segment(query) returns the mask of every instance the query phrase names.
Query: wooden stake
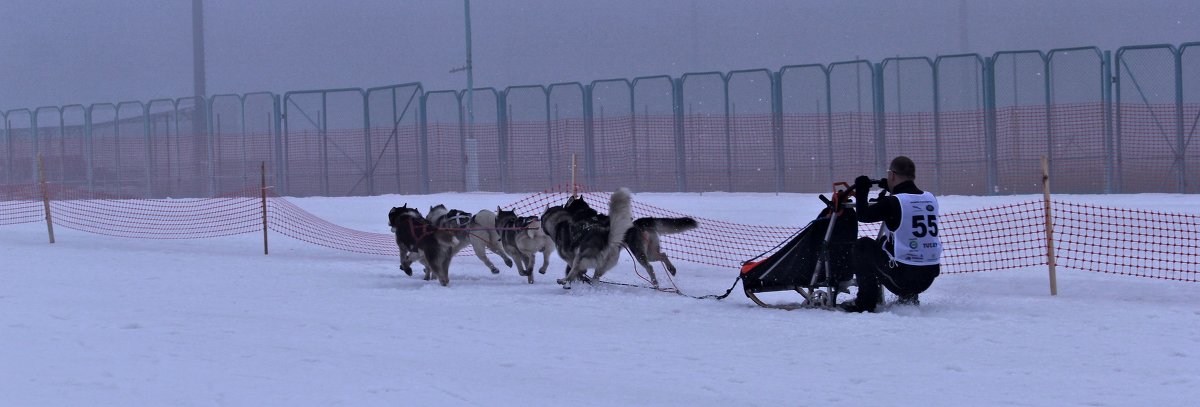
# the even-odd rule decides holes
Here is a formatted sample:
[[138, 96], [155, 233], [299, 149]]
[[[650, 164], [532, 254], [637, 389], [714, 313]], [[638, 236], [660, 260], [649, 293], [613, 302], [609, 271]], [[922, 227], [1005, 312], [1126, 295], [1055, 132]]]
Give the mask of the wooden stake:
[[46, 184], [44, 170], [44, 163], [43, 158], [39, 153], [38, 158], [38, 174], [42, 196], [43, 198], [45, 218], [49, 237], [49, 243], [53, 244], [55, 241], [51, 211], [49, 201], [48, 189]]
[[578, 196], [577, 191], [576, 175], [577, 167], [576, 161], [577, 159], [577, 154], [573, 153], [572, 155], [571, 172], [571, 196], [573, 199]]
[[266, 192], [267, 190], [265, 168], [265, 161], [263, 161], [260, 168], [261, 176], [261, 198], [262, 220], [262, 225], [264, 248], [264, 255], [269, 255], [268, 242], [268, 230], [267, 209]]
[[1054, 253], [1053, 223], [1051, 210], [1048, 158], [1042, 155], [1041, 160], [1043, 176], [1042, 176], [1044, 200], [1044, 211], [1046, 231], [1047, 246], [1047, 262], [1049, 271], [1050, 291], [1052, 296], [1057, 295], [1056, 266], [1055, 251]]

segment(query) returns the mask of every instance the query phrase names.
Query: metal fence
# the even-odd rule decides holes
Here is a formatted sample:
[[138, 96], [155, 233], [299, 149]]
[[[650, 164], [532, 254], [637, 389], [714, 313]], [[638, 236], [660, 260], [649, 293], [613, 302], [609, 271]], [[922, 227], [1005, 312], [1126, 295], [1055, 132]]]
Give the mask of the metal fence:
[[782, 68], [693, 73], [474, 90], [474, 122], [468, 125], [464, 91], [428, 91], [419, 83], [380, 87], [211, 96], [202, 102], [192, 98], [21, 109], [3, 112], [4, 128], [0, 140], [0, 183], [16, 184], [36, 181], [42, 156], [46, 181], [119, 197], [205, 197], [258, 184], [261, 162], [279, 193], [291, 196], [338, 196], [429, 193], [472, 190], [516, 192], [540, 191], [569, 181], [572, 156], [578, 154], [580, 181], [604, 190], [626, 185], [640, 191], [815, 192], [862, 174], [879, 176], [892, 156], [908, 155], [918, 163], [918, 184], [941, 194], [1011, 194], [1036, 192], [1040, 184], [1039, 157], [1048, 155], [1057, 193], [1200, 192], [1200, 148], [1190, 144], [1200, 122], [1200, 43], [1121, 47], [1115, 53], [1090, 47], [905, 58], [786, 66]]

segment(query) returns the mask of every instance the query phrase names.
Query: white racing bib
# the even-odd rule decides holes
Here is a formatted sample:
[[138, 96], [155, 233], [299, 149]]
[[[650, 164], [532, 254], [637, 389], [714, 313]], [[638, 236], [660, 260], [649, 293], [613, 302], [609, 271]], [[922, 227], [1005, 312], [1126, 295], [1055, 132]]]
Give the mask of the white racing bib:
[[[942, 248], [938, 234], [938, 221], [937, 217], [939, 212], [938, 202], [932, 193], [925, 192], [921, 194], [898, 194], [894, 195], [899, 201], [901, 209], [901, 223], [896, 231], [888, 231], [887, 238], [893, 242], [893, 253], [888, 253], [893, 260], [900, 263], [911, 265], [939, 265]], [[886, 242], [883, 249], [887, 252]]]

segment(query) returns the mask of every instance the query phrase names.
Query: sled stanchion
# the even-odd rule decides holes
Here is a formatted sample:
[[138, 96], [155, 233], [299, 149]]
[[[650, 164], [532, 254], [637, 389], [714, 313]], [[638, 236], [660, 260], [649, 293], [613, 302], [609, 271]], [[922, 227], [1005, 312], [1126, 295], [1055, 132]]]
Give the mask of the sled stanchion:
[[265, 161], [263, 161], [260, 168], [261, 180], [261, 187], [260, 191], [261, 195], [262, 224], [264, 256], [269, 254], [268, 243], [268, 224], [267, 209], [266, 192], [267, 190], [265, 168]]
[[53, 228], [53, 224], [49, 199], [49, 194], [45, 179], [43, 158], [39, 153], [38, 158], [38, 175], [40, 188], [43, 200], [45, 217], [49, 239], [49, 243], [54, 244], [55, 240]]
[[1054, 249], [1053, 229], [1053, 220], [1051, 210], [1048, 158], [1044, 155], [1041, 157], [1042, 171], [1042, 177], [1044, 201], [1044, 209], [1046, 240], [1046, 252], [1049, 275], [1050, 291], [1052, 296], [1057, 295], [1056, 266], [1056, 261]]

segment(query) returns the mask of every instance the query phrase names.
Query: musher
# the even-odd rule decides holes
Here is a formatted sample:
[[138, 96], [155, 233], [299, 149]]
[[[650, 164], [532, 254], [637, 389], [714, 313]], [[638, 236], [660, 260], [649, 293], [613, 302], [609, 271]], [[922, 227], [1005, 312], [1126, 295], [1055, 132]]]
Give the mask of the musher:
[[855, 181], [857, 221], [869, 223], [883, 221], [886, 227], [881, 239], [860, 238], [853, 248], [852, 264], [858, 288], [857, 298], [840, 304], [841, 309], [850, 312], [874, 312], [883, 299], [880, 284], [899, 297], [896, 304], [919, 305], [919, 294], [929, 288], [940, 272], [940, 257], [942, 250], [939, 234], [938, 221], [939, 208], [937, 200], [932, 193], [919, 189], [915, 184], [915, 164], [909, 157], [899, 156], [890, 162], [886, 180], [878, 182], [891, 195], [882, 196], [874, 203], [868, 202], [870, 188], [877, 182], [866, 176], [859, 176]]

